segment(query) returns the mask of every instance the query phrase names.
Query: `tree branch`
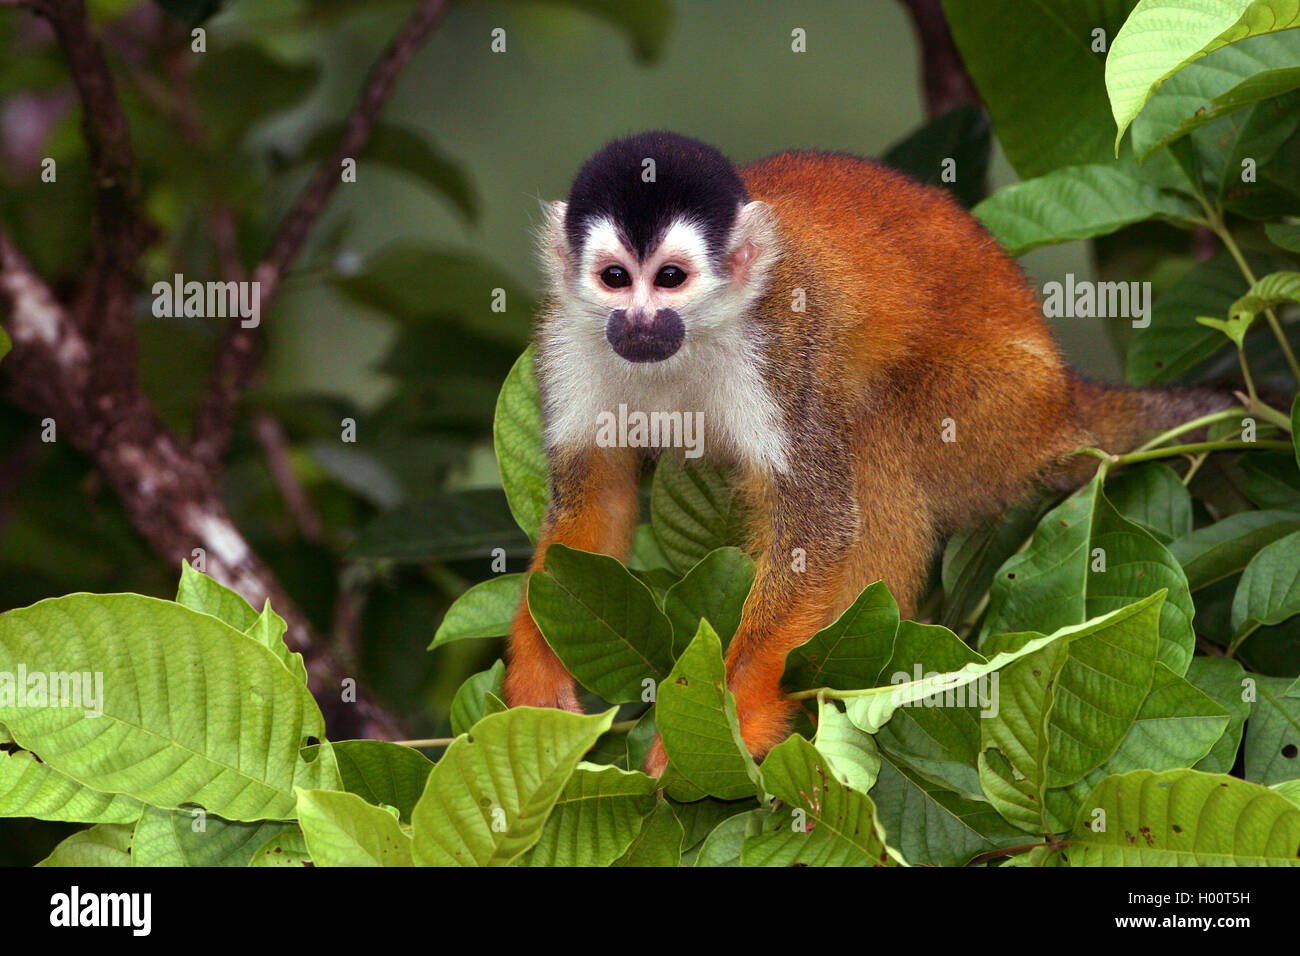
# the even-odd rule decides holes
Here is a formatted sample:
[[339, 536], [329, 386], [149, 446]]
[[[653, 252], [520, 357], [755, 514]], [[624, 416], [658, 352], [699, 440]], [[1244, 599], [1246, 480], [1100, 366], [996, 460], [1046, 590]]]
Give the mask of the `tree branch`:
[[103, 50], [92, 30], [84, 0], [42, 0], [31, 8], [49, 22], [67, 61], [81, 107], [83, 132], [89, 153], [94, 201], [92, 259], [74, 300], [72, 318], [83, 331], [97, 355], [91, 369], [92, 386], [102, 407], [129, 402], [136, 379], [134, 327], [130, 308], [139, 260], [144, 248], [156, 237], [156, 230], [140, 215], [129, 130]]
[[[345, 158], [355, 158], [367, 145], [379, 115], [392, 92], [399, 73], [447, 13], [448, 0], [423, 0], [392, 40], [370, 72], [365, 85], [346, 122], [344, 132], [330, 155], [325, 158], [282, 222], [265, 257], [253, 271], [253, 281], [260, 283], [260, 309], [265, 316], [280, 287], [285, 274], [301, 251], [313, 227], [341, 178], [340, 165]], [[216, 358], [207, 397], [195, 421], [193, 450], [197, 458], [217, 470], [230, 438], [237, 402], [258, 368], [258, 328], [244, 328], [237, 318], [229, 322]]]
[[[54, 418], [59, 434], [89, 456], [120, 499], [133, 526], [173, 567], [200, 548], [206, 571], [259, 607], [268, 599], [289, 625], [286, 642], [305, 657], [310, 686], [325, 714], [331, 737], [365, 736], [388, 738], [401, 734], [397, 720], [363, 696], [345, 706], [338, 690], [347, 672], [245, 540], [226, 510], [215, 475], [229, 437], [236, 401], [256, 367], [256, 333], [232, 320], [218, 356], [208, 399], [196, 422], [196, 442], [186, 448], [162, 423], [149, 400], [138, 388], [131, 306], [141, 254], [156, 234], [141, 214], [128, 127], [102, 47], [92, 31], [83, 0], [0, 0], [0, 4], [24, 6], [50, 22], [66, 58], [82, 109], [82, 125], [90, 156], [95, 202], [91, 262], [70, 306], [62, 305], [5, 232], [0, 229], [0, 304], [8, 312], [13, 349], [2, 367], [16, 403], [39, 416]], [[253, 278], [261, 283], [261, 305], [268, 306], [339, 181], [339, 162], [362, 151], [402, 68], [445, 15], [449, 0], [423, 0], [376, 63], [337, 146], [290, 210]], [[218, 207], [214, 212], [215, 242], [226, 274], [241, 272], [233, 214]]]
[[388, 738], [401, 734], [399, 722], [361, 694], [356, 704], [344, 704], [339, 691], [342, 677], [354, 676], [342, 667], [333, 652], [314, 635], [310, 624], [251, 548], [228, 514], [215, 478], [165, 428], [147, 399], [136, 388], [124, 394], [129, 399], [106, 412], [98, 402], [85, 400], [87, 382], [96, 353], [6, 233], [0, 230], [0, 301], [9, 317], [9, 331], [14, 347], [3, 363], [15, 402], [39, 415], [54, 417], [59, 434], [89, 456], [120, 498], [131, 522], [157, 553], [175, 567], [201, 547], [205, 571], [243, 595], [257, 608], [268, 599], [289, 625], [285, 641], [304, 656], [311, 688], [326, 717], [333, 740], [355, 735]]

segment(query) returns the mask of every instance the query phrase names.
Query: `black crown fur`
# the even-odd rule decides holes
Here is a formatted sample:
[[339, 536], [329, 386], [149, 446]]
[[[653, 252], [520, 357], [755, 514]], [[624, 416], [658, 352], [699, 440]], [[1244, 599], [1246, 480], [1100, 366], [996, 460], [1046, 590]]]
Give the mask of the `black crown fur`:
[[[688, 219], [700, 228], [712, 256], [720, 259], [725, 250], [725, 241], [735, 221], [739, 206], [749, 200], [744, 185], [731, 162], [718, 150], [702, 142], [669, 132], [646, 132], [611, 142], [594, 155], [577, 174], [568, 200], [564, 229], [572, 254], [579, 255], [589, 222], [605, 216], [612, 220], [624, 241], [643, 261], [656, 247], [674, 219]], [[648, 157], [655, 161], [655, 182], [643, 182], [643, 163]]]

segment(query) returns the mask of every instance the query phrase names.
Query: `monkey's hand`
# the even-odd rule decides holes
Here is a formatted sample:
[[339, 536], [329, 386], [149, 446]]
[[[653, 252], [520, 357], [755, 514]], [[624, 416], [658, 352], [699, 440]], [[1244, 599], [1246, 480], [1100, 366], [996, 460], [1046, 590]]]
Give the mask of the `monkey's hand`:
[[542, 636], [525, 602], [520, 608], [512, 625], [508, 649], [508, 664], [504, 682], [505, 701], [509, 707], [524, 706], [547, 707], [582, 713], [576, 694], [575, 682]]

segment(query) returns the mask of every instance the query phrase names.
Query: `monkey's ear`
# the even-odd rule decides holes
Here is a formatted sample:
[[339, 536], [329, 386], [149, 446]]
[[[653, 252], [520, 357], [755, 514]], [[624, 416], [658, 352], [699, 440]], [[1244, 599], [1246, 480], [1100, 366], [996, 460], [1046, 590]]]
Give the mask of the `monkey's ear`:
[[572, 270], [565, 228], [565, 220], [567, 209], [567, 203], [563, 201], [542, 202], [543, 220], [539, 233], [539, 251], [544, 265], [556, 275], [568, 276]]
[[740, 284], [747, 284], [755, 274], [765, 271], [775, 254], [778, 242], [776, 216], [768, 204], [761, 201], [751, 201], [740, 208], [729, 245], [728, 264], [732, 280]]

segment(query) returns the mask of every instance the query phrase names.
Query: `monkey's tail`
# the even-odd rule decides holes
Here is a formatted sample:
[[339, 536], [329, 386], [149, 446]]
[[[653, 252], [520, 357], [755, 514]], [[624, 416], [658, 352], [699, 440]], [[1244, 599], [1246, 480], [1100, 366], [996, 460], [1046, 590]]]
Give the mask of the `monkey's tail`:
[[[1127, 453], [1159, 433], [1183, 423], [1239, 404], [1231, 385], [1168, 387], [1125, 387], [1092, 382], [1072, 372], [1071, 386], [1081, 425], [1089, 432], [1095, 446], [1113, 454]], [[1180, 439], [1189, 442], [1204, 439], [1193, 431]]]
[[[1083, 442], [1113, 454], [1121, 454], [1133, 450], [1156, 435], [1186, 422], [1239, 404], [1231, 384], [1205, 386], [1129, 387], [1093, 382], [1070, 370], [1070, 384], [1078, 424], [1083, 434]], [[1086, 482], [1096, 470], [1096, 460], [1075, 454], [1069, 458], [1051, 483], [1065, 490]], [[1178, 437], [1180, 442], [1203, 441], [1207, 430], [1199, 429]]]

